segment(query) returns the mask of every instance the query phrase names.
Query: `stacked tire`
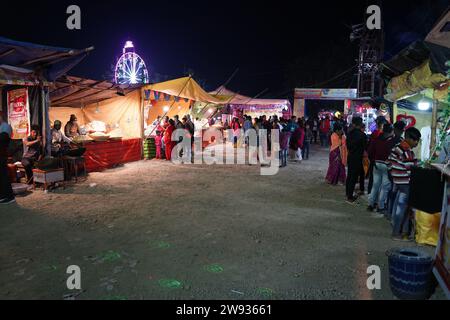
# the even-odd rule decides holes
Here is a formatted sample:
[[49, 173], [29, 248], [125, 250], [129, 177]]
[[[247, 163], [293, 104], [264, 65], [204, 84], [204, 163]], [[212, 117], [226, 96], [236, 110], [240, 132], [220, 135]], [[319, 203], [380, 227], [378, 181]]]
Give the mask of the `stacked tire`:
[[433, 258], [429, 255], [415, 248], [408, 248], [404, 249], [397, 249], [389, 251], [387, 253], [389, 261], [389, 275], [391, 291], [398, 298], [404, 300], [425, 300], [430, 298], [434, 292], [437, 284], [432, 271], [433, 265]]
[[144, 158], [147, 159], [152, 159], [156, 158], [156, 152], [155, 139], [153, 138], [148, 138], [150, 139], [146, 139], [144, 143]]

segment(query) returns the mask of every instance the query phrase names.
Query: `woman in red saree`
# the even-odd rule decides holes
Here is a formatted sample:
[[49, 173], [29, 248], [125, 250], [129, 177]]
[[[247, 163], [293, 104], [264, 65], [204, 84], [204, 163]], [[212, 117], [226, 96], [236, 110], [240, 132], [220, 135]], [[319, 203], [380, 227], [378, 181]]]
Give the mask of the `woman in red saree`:
[[171, 119], [170, 118], [169, 123], [169, 124], [167, 128], [164, 133], [164, 140], [165, 148], [166, 160], [170, 161], [171, 160], [172, 150], [174, 147], [176, 143], [172, 140], [172, 135], [176, 128], [175, 127], [175, 122]]
[[335, 124], [331, 138], [331, 146], [329, 160], [329, 166], [326, 178], [327, 183], [334, 185], [341, 184], [345, 184], [346, 180], [346, 173], [347, 153], [346, 138], [344, 134], [343, 129], [339, 124]]

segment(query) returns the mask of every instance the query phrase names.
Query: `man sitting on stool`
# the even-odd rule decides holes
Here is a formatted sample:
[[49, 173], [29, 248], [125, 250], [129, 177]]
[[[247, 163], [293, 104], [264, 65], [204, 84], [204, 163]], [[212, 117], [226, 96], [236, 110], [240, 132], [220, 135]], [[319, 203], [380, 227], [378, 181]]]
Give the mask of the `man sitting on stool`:
[[23, 154], [22, 164], [25, 169], [28, 184], [32, 184], [33, 172], [34, 164], [40, 160], [42, 156], [42, 138], [39, 133], [39, 127], [33, 126], [31, 129], [31, 135], [24, 140], [24, 144], [28, 150]]
[[70, 151], [70, 147], [69, 146], [72, 142], [72, 140], [66, 137], [64, 133], [61, 130], [62, 125], [61, 121], [57, 120], [56, 120], [52, 129], [51, 130], [52, 142], [51, 149], [51, 153], [53, 157], [57, 157], [65, 155]]
[[[61, 131], [62, 125], [61, 121], [56, 120], [51, 131], [52, 141], [51, 151], [53, 157], [68, 156], [80, 156], [85, 153], [86, 149], [80, 147], [69, 138]], [[73, 146], [73, 148], [70, 147]]]

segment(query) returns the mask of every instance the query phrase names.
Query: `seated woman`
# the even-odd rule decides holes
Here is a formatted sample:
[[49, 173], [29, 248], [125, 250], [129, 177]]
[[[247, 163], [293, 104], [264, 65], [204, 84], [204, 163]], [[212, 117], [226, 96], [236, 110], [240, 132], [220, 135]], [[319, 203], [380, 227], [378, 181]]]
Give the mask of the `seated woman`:
[[24, 145], [26, 150], [23, 155], [22, 161], [22, 165], [24, 166], [26, 173], [27, 180], [28, 184], [32, 183], [33, 176], [33, 172], [34, 164], [39, 161], [42, 155], [42, 138], [39, 133], [39, 128], [36, 126], [32, 126], [30, 136], [24, 139]]

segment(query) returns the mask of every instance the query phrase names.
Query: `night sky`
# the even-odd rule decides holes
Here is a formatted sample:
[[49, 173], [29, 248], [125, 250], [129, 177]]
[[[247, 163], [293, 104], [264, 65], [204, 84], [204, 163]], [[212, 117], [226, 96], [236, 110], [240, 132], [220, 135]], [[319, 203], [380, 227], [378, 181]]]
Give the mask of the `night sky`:
[[[227, 87], [246, 95], [253, 96], [264, 91], [262, 97], [287, 97], [291, 95], [294, 87], [313, 87], [352, 67], [357, 57], [357, 45], [349, 42], [350, 25], [363, 22], [365, 7], [377, 1], [310, 1], [271, 1], [174, 1], [89, 1], [9, 1], [0, 18], [0, 34], [11, 39], [77, 49], [95, 46], [95, 50], [81, 64], [71, 71], [72, 75], [98, 79], [110, 79], [112, 68], [120, 54], [124, 43], [128, 39], [133, 41], [137, 52], [146, 60], [153, 82], [185, 76], [190, 71], [206, 90], [212, 90], [225, 82], [238, 67], [239, 71]], [[392, 56], [413, 41], [425, 37], [448, 4], [448, 0], [412, 0], [406, 1], [384, 1], [383, 8], [386, 37], [386, 57]], [[82, 31], [71, 31], [66, 28], [66, 7], [71, 4], [80, 5], [82, 12]], [[326, 87], [348, 87], [356, 85], [354, 76], [350, 73], [322, 86]]]

